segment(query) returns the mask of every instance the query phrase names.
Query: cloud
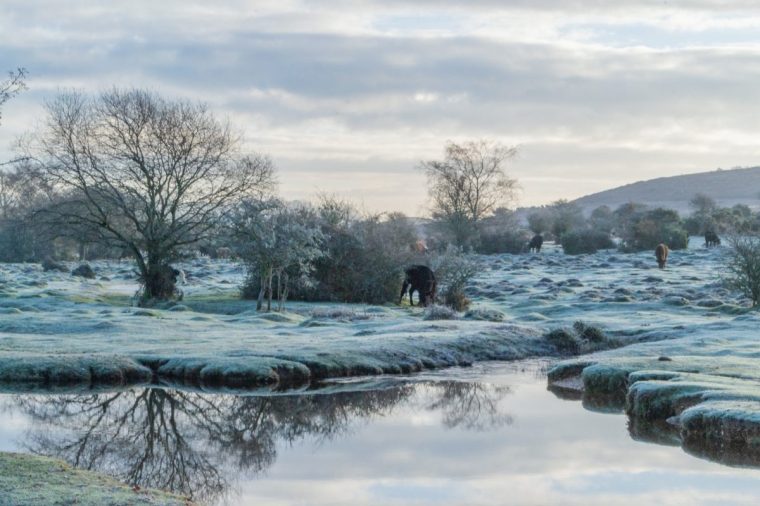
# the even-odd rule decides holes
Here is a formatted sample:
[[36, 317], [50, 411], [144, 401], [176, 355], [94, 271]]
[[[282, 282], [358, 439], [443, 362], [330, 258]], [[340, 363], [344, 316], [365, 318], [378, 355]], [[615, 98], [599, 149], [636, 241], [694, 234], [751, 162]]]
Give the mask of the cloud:
[[40, 104], [63, 86], [95, 91], [115, 85], [149, 87], [167, 95], [203, 100], [246, 131], [247, 148], [268, 151], [281, 167], [284, 193], [303, 197], [312, 185], [301, 175], [319, 173], [326, 190], [354, 195], [373, 209], [421, 209], [424, 198], [416, 162], [440, 155], [445, 140], [486, 137], [521, 146], [521, 155], [511, 168], [523, 184], [523, 204], [576, 196], [644, 177], [756, 163], [760, 150], [754, 139], [758, 126], [760, 55], [760, 11], [753, 2], [692, 2], [686, 7], [653, 2], [565, 2], [544, 0], [508, 2], [381, 2], [231, 1], [212, 4], [196, 2], [132, 2], [128, 9], [91, 0], [66, 3], [8, 1], [0, 5], [0, 47], [5, 67], [25, 66], [31, 71], [30, 91], [6, 105], [0, 136], [0, 156], [8, 156], [6, 146], [40, 116]]

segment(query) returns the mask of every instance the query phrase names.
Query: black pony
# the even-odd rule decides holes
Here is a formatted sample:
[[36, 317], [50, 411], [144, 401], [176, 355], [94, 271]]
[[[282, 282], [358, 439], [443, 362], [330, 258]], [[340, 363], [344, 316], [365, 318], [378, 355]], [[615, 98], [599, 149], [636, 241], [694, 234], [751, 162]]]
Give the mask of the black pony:
[[431, 269], [423, 265], [413, 265], [405, 269], [405, 275], [400, 296], [399, 303], [403, 300], [405, 293], [409, 292], [410, 305], [413, 305], [413, 292], [417, 290], [419, 297], [419, 305], [423, 306], [427, 306], [435, 301], [436, 291], [437, 285], [435, 276]]

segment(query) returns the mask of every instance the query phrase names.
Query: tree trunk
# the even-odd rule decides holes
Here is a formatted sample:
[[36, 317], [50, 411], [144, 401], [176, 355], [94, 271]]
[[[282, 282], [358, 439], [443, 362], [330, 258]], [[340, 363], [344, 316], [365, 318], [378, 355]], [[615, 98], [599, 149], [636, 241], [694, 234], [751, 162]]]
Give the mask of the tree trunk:
[[272, 294], [273, 272], [273, 270], [270, 266], [268, 273], [268, 293], [267, 308], [267, 312], [271, 312]]
[[162, 256], [156, 253], [149, 253], [148, 257], [147, 266], [139, 261], [137, 266], [141, 267], [141, 274], [143, 286], [143, 303], [152, 300], [168, 300], [176, 297], [176, 275], [173, 269]]
[[[279, 302], [279, 311], [283, 311], [285, 303], [287, 299], [288, 293], [288, 284], [289, 278], [287, 273], [283, 273], [283, 280], [282, 291], [278, 294], [280, 295]], [[278, 284], [279, 286], [279, 281]]]
[[265, 294], [265, 290], [264, 279], [262, 278], [260, 282], [260, 289], [259, 294], [257, 300], [256, 310], [259, 311], [261, 310], [263, 306], [263, 302]]

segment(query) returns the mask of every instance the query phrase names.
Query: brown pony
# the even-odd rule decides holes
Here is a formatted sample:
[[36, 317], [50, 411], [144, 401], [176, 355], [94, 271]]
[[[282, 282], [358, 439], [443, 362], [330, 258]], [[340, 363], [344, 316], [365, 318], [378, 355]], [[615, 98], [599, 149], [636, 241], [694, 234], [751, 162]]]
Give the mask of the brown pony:
[[659, 268], [661, 269], [665, 268], [669, 252], [669, 248], [664, 243], [660, 243], [655, 250], [655, 254]]

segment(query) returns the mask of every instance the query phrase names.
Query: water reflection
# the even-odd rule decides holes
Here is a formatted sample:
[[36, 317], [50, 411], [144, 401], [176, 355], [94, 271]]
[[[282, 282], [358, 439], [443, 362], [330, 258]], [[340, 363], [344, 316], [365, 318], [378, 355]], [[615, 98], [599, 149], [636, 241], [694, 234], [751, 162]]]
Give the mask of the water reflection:
[[[733, 436], [728, 432], [716, 435], [704, 434], [696, 434], [688, 437], [682, 434], [679, 427], [670, 423], [666, 420], [648, 420], [628, 414], [627, 421], [628, 432], [632, 440], [666, 446], [681, 447], [687, 454], [724, 465], [738, 467], [760, 468], [760, 444], [752, 434], [739, 432], [733, 435], [734, 439], [728, 439]], [[566, 400], [580, 400], [584, 408], [590, 411], [602, 413], [625, 413], [625, 398], [619, 395], [604, 396], [587, 394], [574, 389], [567, 389], [551, 384], [547, 389], [558, 398]]]
[[348, 433], [359, 424], [387, 415], [396, 407], [414, 397], [423, 398], [421, 406], [429, 412], [439, 412], [444, 427], [481, 431], [497, 428], [511, 423], [511, 417], [499, 410], [499, 403], [510, 391], [509, 387], [477, 383], [443, 381], [429, 384], [402, 384], [392, 388], [324, 394], [277, 396], [250, 396], [214, 395], [163, 389], [145, 389], [87, 395], [13, 396], [11, 404], [29, 418], [30, 425], [21, 444], [31, 453], [60, 458], [78, 467], [106, 473], [132, 485], [170, 490], [203, 502], [214, 502], [222, 500], [240, 478], [260, 474], [276, 461], [278, 446], [307, 438], [327, 441]]

